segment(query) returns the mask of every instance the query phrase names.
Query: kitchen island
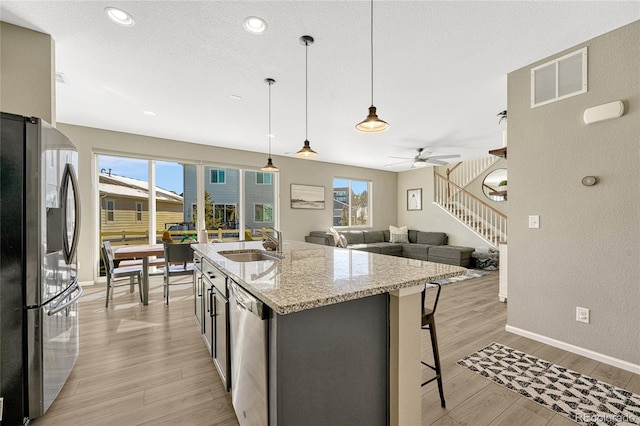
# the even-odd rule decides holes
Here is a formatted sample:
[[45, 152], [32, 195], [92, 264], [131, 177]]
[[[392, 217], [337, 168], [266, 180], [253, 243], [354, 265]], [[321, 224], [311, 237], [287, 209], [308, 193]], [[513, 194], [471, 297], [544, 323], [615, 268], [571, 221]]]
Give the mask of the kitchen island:
[[[265, 350], [269, 424], [421, 424], [421, 369], [420, 294], [428, 282], [464, 274], [466, 270], [460, 267], [353, 250], [286, 241], [280, 258], [266, 258], [254, 261], [235, 261], [225, 254], [240, 251], [262, 250], [261, 242], [241, 242], [192, 245], [197, 254], [215, 265], [228, 278], [227, 285], [239, 287], [269, 307], [264, 316], [266, 341]], [[234, 406], [241, 424], [249, 424], [251, 414], [239, 409], [234, 393]], [[236, 388], [231, 380], [232, 393], [241, 391], [239, 381]], [[232, 309], [237, 300], [230, 296], [229, 303]], [[241, 356], [237, 349], [230, 356]], [[243, 359], [244, 366], [250, 361]]]

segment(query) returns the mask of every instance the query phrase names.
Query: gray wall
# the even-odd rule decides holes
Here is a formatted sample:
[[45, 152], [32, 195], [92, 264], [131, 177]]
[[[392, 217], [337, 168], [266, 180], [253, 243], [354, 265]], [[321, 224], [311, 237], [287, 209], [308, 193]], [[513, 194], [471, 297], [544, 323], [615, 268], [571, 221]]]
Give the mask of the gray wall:
[[[640, 21], [631, 24], [508, 74], [509, 150], [509, 216], [508, 325], [522, 330], [633, 364], [640, 364], [640, 241]], [[588, 93], [530, 109], [530, 68], [575, 50], [588, 45]], [[589, 125], [584, 124], [582, 117], [585, 108], [622, 99], [627, 111], [623, 117]], [[576, 305], [591, 309], [591, 324], [575, 322]], [[600, 181], [596, 186], [584, 187], [580, 180], [587, 175], [597, 176]], [[528, 217], [532, 214], [540, 215], [540, 229], [528, 229]]]
[[[144, 157], [160, 160], [190, 163], [203, 162], [230, 168], [248, 168], [256, 170], [265, 164], [266, 154], [222, 148], [85, 127], [59, 123], [57, 127], [75, 143], [79, 151], [79, 179], [82, 208], [79, 256], [80, 281], [93, 280], [94, 268], [98, 261], [97, 209], [98, 205], [94, 189], [97, 185], [95, 181], [93, 158], [95, 153]], [[347, 177], [371, 181], [373, 190], [373, 227], [377, 229], [387, 228], [391, 224], [396, 224], [397, 198], [397, 173], [320, 162], [287, 157], [272, 156], [274, 162], [281, 170], [277, 179], [276, 197], [279, 204], [279, 226], [286, 240], [302, 241], [309, 231], [328, 229], [332, 224], [332, 188], [334, 176]], [[325, 210], [302, 210], [290, 208], [290, 183], [325, 186]]]
[[2, 112], [39, 117], [54, 125], [56, 120], [55, 107], [55, 85], [54, 81], [55, 67], [54, 42], [50, 35], [33, 31], [4, 22], [0, 22], [0, 62], [2, 69], [0, 76], [0, 103]]

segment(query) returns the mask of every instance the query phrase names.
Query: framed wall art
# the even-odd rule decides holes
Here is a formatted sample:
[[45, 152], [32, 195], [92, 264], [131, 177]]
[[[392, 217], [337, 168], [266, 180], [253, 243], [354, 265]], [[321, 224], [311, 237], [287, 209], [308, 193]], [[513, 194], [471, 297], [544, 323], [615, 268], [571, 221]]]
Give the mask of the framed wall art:
[[291, 208], [300, 209], [324, 209], [325, 207], [324, 186], [316, 186], [297, 184], [291, 184]]
[[422, 210], [422, 188], [412, 189], [407, 190], [407, 211], [413, 211]]

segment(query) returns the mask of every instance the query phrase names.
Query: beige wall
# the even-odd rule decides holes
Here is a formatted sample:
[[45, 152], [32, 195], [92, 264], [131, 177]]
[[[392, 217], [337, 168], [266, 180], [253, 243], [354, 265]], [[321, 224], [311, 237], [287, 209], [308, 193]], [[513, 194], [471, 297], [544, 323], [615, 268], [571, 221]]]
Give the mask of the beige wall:
[[[80, 236], [79, 256], [81, 281], [91, 281], [93, 272], [87, 265], [97, 264], [98, 254], [97, 229], [98, 210], [95, 192], [95, 166], [92, 162], [95, 153], [128, 155], [180, 162], [196, 163], [202, 162], [230, 167], [258, 169], [266, 162], [266, 154], [235, 150], [97, 129], [59, 123], [58, 128], [72, 140], [79, 150], [79, 179], [82, 204], [82, 228]], [[302, 240], [310, 231], [328, 229], [332, 224], [332, 188], [334, 176], [370, 180], [373, 188], [373, 228], [382, 229], [396, 223], [397, 189], [397, 173], [284, 157], [273, 156], [274, 163], [282, 170], [279, 174], [279, 226], [286, 240]], [[325, 186], [325, 210], [302, 210], [290, 208], [290, 183]]]
[[0, 21], [0, 111], [22, 115], [39, 117], [54, 125], [56, 120], [55, 107], [55, 65], [54, 42], [51, 36]]
[[[453, 245], [480, 248], [490, 247], [488, 243], [433, 202], [434, 198], [434, 176], [433, 167], [425, 167], [399, 173], [398, 178], [398, 226], [406, 225], [411, 229], [425, 231], [446, 232], [449, 237], [448, 244]], [[422, 211], [407, 211], [407, 189], [422, 188]], [[479, 198], [486, 199], [480, 189], [482, 185], [475, 182], [482, 179], [485, 175], [495, 168], [506, 167], [506, 161], [500, 160], [469, 185], [467, 189]], [[486, 200], [490, 205], [505, 204], [500, 210], [505, 213], [506, 203], [496, 203]], [[497, 145], [502, 143], [497, 141]]]
[[[632, 369], [640, 370], [640, 311], [638, 307], [640, 303], [640, 21], [631, 24], [508, 74], [509, 150], [509, 212], [508, 327], [531, 334], [540, 340], [548, 339], [557, 345], [573, 345], [578, 349], [631, 364]], [[530, 108], [530, 68], [584, 46], [588, 47], [588, 93], [535, 108]], [[588, 125], [581, 120], [585, 108], [622, 99], [628, 111], [621, 118]], [[576, 306], [590, 308], [591, 324], [575, 322]], [[582, 186], [581, 179], [588, 175], [597, 176], [601, 182], [591, 187]], [[528, 229], [528, 215], [540, 215], [540, 229]]]

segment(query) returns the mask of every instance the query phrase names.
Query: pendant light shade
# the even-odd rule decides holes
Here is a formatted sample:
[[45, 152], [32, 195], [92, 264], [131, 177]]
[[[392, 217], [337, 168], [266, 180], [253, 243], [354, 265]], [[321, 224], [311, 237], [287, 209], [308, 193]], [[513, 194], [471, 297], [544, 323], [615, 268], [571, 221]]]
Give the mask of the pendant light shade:
[[301, 44], [305, 45], [305, 139], [304, 143], [303, 148], [296, 153], [296, 157], [307, 158], [315, 157], [318, 154], [313, 150], [311, 149], [309, 140], [308, 139], [308, 46], [314, 43], [314, 38], [308, 35], [303, 35], [300, 39]]
[[268, 118], [268, 128], [269, 154], [267, 164], [261, 168], [262, 171], [269, 172], [277, 172], [280, 170], [273, 163], [271, 156], [271, 140], [272, 136], [271, 129], [271, 85], [275, 83], [275, 80], [271, 78], [266, 78], [265, 81], [269, 87], [269, 98], [268, 96], [269, 101], [268, 108], [269, 113]]
[[389, 125], [388, 123], [378, 117], [376, 113], [376, 108], [373, 101], [374, 85], [374, 65], [373, 54], [374, 50], [373, 45], [373, 0], [371, 0], [371, 77], [371, 105], [369, 108], [369, 114], [364, 120], [355, 126], [358, 131], [365, 133], [375, 133], [384, 131], [388, 129]]

